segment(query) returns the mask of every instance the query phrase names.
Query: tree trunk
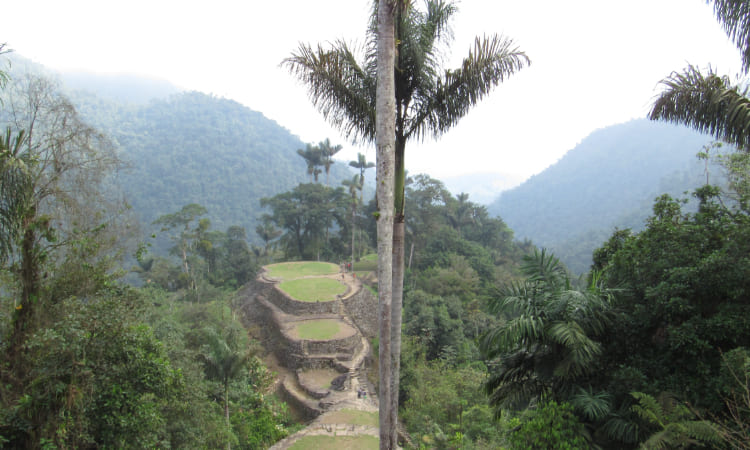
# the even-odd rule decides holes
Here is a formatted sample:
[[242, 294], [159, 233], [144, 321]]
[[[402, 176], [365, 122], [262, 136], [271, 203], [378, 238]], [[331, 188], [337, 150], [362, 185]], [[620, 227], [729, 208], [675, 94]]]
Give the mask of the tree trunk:
[[[356, 204], [357, 203], [353, 203], [352, 212], [352, 226], [351, 249], [351, 260], [352, 270], [354, 269], [355, 257], [355, 233], [356, 211]], [[356, 196], [353, 200], [356, 202]]]
[[391, 402], [392, 418], [394, 425], [392, 432], [392, 442], [397, 443], [397, 434], [399, 395], [401, 339], [404, 269], [404, 242], [405, 230], [404, 215], [397, 212], [394, 221], [393, 248], [393, 279], [391, 333]]
[[[231, 432], [231, 425], [229, 412], [228, 397], [228, 380], [225, 380], [224, 385], [224, 406], [226, 423], [229, 431]], [[227, 450], [231, 450], [231, 439], [227, 443]]]
[[20, 355], [20, 350], [33, 318], [35, 305], [39, 300], [39, 266], [35, 249], [36, 235], [33, 220], [36, 213], [35, 206], [28, 217], [24, 221], [24, 233], [21, 244], [21, 258], [20, 277], [22, 290], [20, 303], [17, 307], [13, 327], [13, 333], [10, 343], [9, 356], [14, 359]]
[[378, 271], [379, 360], [380, 450], [391, 450], [397, 447], [393, 437], [396, 426], [392, 409], [391, 359], [392, 276], [393, 248], [395, 122], [395, 40], [394, 15], [396, 0], [378, 0], [377, 77], [376, 110], [377, 184], [378, 218], [377, 225], [378, 245]]

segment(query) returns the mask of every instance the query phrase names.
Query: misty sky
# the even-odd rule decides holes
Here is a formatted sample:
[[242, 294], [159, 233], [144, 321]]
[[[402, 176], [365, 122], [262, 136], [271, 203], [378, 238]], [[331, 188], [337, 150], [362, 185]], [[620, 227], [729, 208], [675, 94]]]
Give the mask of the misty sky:
[[[735, 74], [739, 67], [739, 55], [715, 21], [709, 6], [703, 0], [540, 0], [534, 1], [462, 0], [453, 25], [454, 40], [448, 66], [454, 68], [469, 49], [476, 35], [498, 33], [510, 37], [531, 59], [533, 64], [504, 83], [438, 142], [407, 145], [406, 165], [410, 173], [426, 172], [437, 177], [480, 172], [499, 172], [519, 181], [543, 170], [595, 129], [644, 116], [659, 87], [658, 82], [674, 70], [680, 70], [690, 63], [704, 68], [711, 64], [720, 74]], [[362, 43], [370, 9], [370, 0], [182, 1], [164, 0], [25, 0], [4, 3], [1, 10], [4, 17], [0, 40], [21, 55], [54, 69], [137, 74], [166, 79], [183, 88], [230, 98], [265, 114], [307, 142], [319, 142], [327, 137], [345, 146], [341, 159], [352, 159], [359, 150], [374, 160], [374, 148], [352, 146], [336, 131], [329, 127], [310, 103], [304, 88], [278, 64], [302, 43], [324, 43], [340, 39]]]

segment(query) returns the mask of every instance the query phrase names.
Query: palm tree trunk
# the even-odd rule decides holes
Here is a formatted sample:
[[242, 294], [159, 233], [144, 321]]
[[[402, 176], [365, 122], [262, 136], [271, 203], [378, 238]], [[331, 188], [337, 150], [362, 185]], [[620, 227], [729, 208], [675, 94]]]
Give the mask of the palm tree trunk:
[[[353, 271], [355, 260], [355, 233], [356, 211], [356, 204], [357, 203], [353, 203], [352, 210], [352, 223], [351, 246], [351, 259], [352, 269]], [[356, 195], [354, 201], [356, 202]]]
[[396, 426], [391, 405], [391, 326], [393, 241], [395, 122], [395, 79], [394, 75], [395, 55], [395, 38], [394, 13], [396, 5], [394, 0], [379, 0], [378, 7], [377, 74], [376, 113], [377, 181], [378, 217], [377, 225], [378, 245], [378, 286], [379, 346], [379, 388], [380, 450], [394, 450], [397, 446], [392, 437]]
[[400, 365], [402, 313], [404, 270], [404, 242], [405, 230], [404, 215], [397, 213], [394, 219], [393, 248], [393, 276], [392, 281], [393, 285], [391, 319], [391, 386], [391, 413], [394, 426], [392, 432], [392, 442], [397, 443], [397, 435], [399, 392]]
[[[228, 430], [231, 430], [231, 425], [230, 420], [228, 400], [228, 379], [224, 381], [224, 406], [226, 423]], [[231, 450], [231, 441], [227, 441], [227, 450]]]
[[394, 172], [394, 204], [395, 214], [394, 219], [392, 277], [391, 344], [391, 375], [392, 395], [390, 407], [394, 425], [391, 438], [393, 442], [397, 442], [397, 429], [400, 365], [402, 312], [403, 295], [405, 240], [405, 150], [406, 138], [397, 130], [395, 145]]
[[31, 224], [31, 220], [28, 220], [28, 225], [25, 225], [25, 230], [21, 245], [21, 268], [20, 272], [21, 286], [21, 301], [16, 310], [14, 325], [9, 354], [12, 358], [19, 355], [19, 351], [24, 340], [25, 333], [27, 332], [33, 317], [34, 307], [33, 303], [38, 301], [39, 293], [39, 273], [36, 256], [34, 250], [36, 238], [35, 230]]

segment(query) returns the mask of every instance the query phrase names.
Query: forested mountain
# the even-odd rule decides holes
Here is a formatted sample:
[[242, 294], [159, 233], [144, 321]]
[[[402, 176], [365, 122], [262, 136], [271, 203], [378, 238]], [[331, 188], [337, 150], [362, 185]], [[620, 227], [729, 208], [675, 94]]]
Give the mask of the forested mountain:
[[[230, 226], [239, 225], [245, 227], [249, 241], [260, 242], [254, 232], [259, 217], [266, 211], [260, 208], [260, 199], [287, 191], [301, 182], [309, 181], [305, 162], [295, 151], [306, 147], [304, 143], [290, 131], [262, 114], [232, 100], [198, 92], [182, 92], [169, 82], [128, 75], [111, 75], [76, 73], [57, 74], [14, 53], [10, 73], [15, 79], [27, 73], [43, 73], [59, 80], [62, 88], [86, 122], [108, 135], [117, 145], [120, 156], [130, 168], [119, 175], [123, 191], [145, 230], [158, 217], [178, 210], [186, 204], [195, 203], [205, 206], [214, 229], [225, 230]], [[335, 188], [355, 174], [344, 161], [332, 165], [330, 184]]]
[[[306, 145], [288, 130], [257, 112], [234, 101], [196, 92], [184, 92], [140, 106], [128, 105], [105, 100], [89, 93], [79, 92], [73, 98], [83, 115], [95, 125], [109, 134], [118, 144], [122, 157], [131, 163], [132, 169], [121, 175], [123, 188], [143, 224], [149, 224], [162, 215], [178, 210], [185, 204], [196, 203], [206, 206], [213, 228], [223, 230], [232, 225], [244, 225], [251, 240], [256, 239], [253, 232], [258, 218], [264, 213], [258, 200], [283, 192], [308, 179], [305, 162], [295, 152]], [[338, 186], [343, 179], [351, 178], [353, 172], [342, 163], [332, 166], [331, 185]]]
[[685, 128], [639, 119], [595, 131], [552, 166], [513, 189], [502, 193], [488, 208], [491, 213], [502, 217], [520, 239], [527, 238], [539, 246], [550, 248], [573, 272], [582, 273], [587, 271], [591, 263], [592, 251], [608, 237], [615, 227], [641, 229], [645, 219], [650, 213], [654, 198], [663, 193], [679, 196], [705, 183], [704, 163], [695, 157], [711, 139]]

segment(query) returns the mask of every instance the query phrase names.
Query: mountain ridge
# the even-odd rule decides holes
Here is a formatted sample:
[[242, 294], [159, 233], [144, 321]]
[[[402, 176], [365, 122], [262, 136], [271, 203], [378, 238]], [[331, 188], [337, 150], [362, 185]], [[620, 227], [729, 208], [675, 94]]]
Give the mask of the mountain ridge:
[[517, 187], [504, 192], [488, 206], [489, 213], [501, 216], [514, 231], [519, 239], [531, 239], [535, 244], [552, 249], [576, 274], [588, 271], [592, 251], [604, 242], [615, 228], [628, 228], [639, 229], [650, 212], [650, 206], [654, 198], [663, 193], [680, 196], [684, 191], [700, 186], [702, 177], [701, 165], [695, 156], [711, 138], [683, 127], [649, 121], [645, 119], [635, 120], [595, 130], [554, 164]]

